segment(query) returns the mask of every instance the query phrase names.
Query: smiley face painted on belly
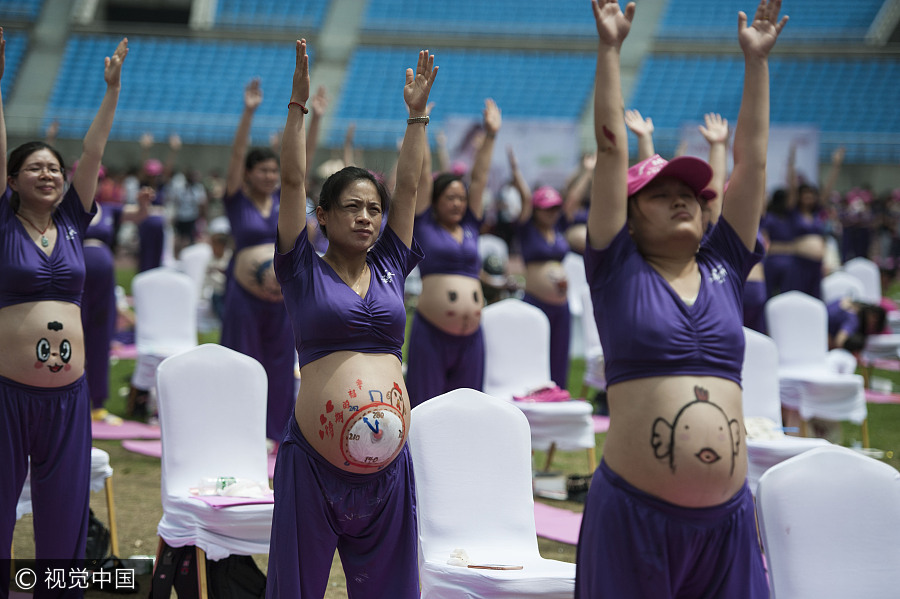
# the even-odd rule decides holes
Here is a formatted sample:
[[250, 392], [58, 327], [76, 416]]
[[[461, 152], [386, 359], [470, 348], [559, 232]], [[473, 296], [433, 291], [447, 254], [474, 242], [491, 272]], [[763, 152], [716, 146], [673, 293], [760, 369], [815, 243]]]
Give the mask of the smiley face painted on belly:
[[72, 345], [63, 332], [63, 324], [57, 321], [52, 321], [47, 324], [48, 333], [37, 341], [35, 351], [37, 360], [34, 364], [35, 369], [47, 368], [52, 374], [71, 370], [70, 361], [72, 357]]
[[729, 474], [733, 474], [740, 443], [739, 422], [735, 419], [729, 419], [721, 407], [709, 401], [709, 392], [698, 386], [694, 388], [696, 399], [683, 406], [676, 415], [672, 424], [660, 417], [655, 420], [652, 428], [651, 443], [655, 456], [659, 459], [667, 459], [670, 468], [674, 473], [679, 465], [691, 460], [710, 467], [723, 466], [729, 468]]

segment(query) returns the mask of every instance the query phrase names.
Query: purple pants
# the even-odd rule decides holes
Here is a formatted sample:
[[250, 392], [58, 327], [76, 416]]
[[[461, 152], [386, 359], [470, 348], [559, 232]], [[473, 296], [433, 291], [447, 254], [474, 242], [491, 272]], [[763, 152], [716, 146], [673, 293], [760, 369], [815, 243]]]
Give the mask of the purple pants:
[[484, 341], [481, 327], [473, 334], [466, 336], [451, 335], [439, 329], [415, 312], [409, 336], [406, 382], [412, 408], [429, 399], [459, 388], [470, 388], [481, 391], [483, 385], [484, 365]]
[[138, 264], [138, 273], [161, 266], [164, 246], [164, 231], [165, 225], [163, 217], [158, 215], [152, 215], [147, 217], [138, 224], [139, 247]]
[[270, 546], [266, 596], [273, 599], [289, 597], [293, 599], [322, 598], [326, 589], [336, 547], [345, 571], [348, 597], [367, 599], [406, 599], [419, 597], [415, 487], [412, 459], [407, 445], [393, 462], [380, 472], [369, 474], [348, 473], [330, 464], [307, 443], [295, 420], [292, 416], [280, 447], [274, 475], [274, 508]]
[[529, 294], [525, 294], [523, 300], [527, 303], [541, 309], [550, 320], [550, 359], [551, 379], [559, 387], [565, 390], [568, 386], [569, 357], [571, 328], [571, 317], [568, 302], [561, 305], [548, 304], [539, 300]]
[[[82, 559], [85, 551], [89, 506], [91, 434], [88, 390], [85, 376], [68, 386], [53, 388], [34, 387], [0, 377], [0, 460], [4, 480], [0, 487], [0, 559], [9, 559], [15, 519], [16, 506], [28, 472], [30, 458], [35, 553], [38, 559]], [[0, 568], [0, 588], [8, 588], [9, 567]]]
[[743, 325], [763, 334], [766, 334], [765, 305], [767, 298], [766, 286], [764, 281], [745, 281], [744, 285], [743, 304]]
[[795, 255], [790, 272], [788, 289], [800, 291], [817, 299], [821, 299], [822, 265], [822, 260], [813, 260]]
[[84, 291], [81, 304], [86, 358], [86, 376], [93, 410], [102, 408], [108, 397], [109, 359], [110, 343], [115, 330], [116, 319], [115, 278], [113, 254], [107, 246], [86, 245], [84, 249], [86, 272]]
[[246, 291], [232, 278], [228, 283], [225, 300], [220, 344], [258, 360], [267, 372], [268, 390], [266, 425], [266, 437], [277, 441], [282, 437], [286, 424], [292, 413], [295, 401], [294, 390], [294, 378], [295, 352], [293, 342], [292, 326], [283, 302], [270, 302], [257, 298]]
[[732, 599], [768, 599], [769, 590], [760, 547], [757, 538], [753, 498], [747, 484], [724, 504], [708, 508], [687, 508], [670, 504], [633, 487], [602, 462], [592, 478], [585, 507], [577, 551], [575, 599], [616, 598], [638, 598], [673, 599], [677, 597], [694, 597]]
[[778, 254], [764, 256], [764, 268], [767, 297], [770, 298], [791, 289], [789, 279], [793, 265], [793, 256]]

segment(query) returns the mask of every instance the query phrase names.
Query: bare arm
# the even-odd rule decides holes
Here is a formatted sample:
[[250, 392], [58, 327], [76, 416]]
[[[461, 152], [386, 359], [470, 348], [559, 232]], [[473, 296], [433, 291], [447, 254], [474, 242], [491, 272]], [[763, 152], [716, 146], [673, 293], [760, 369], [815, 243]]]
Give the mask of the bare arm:
[[355, 131], [355, 123], [350, 123], [347, 128], [343, 148], [343, 161], [345, 166], [357, 166], [353, 143]]
[[178, 134], [172, 134], [169, 138], [169, 149], [164, 166], [163, 174], [165, 183], [166, 182], [170, 181], [174, 173], [178, 154], [182, 146], [182, 140]]
[[437, 157], [439, 172], [449, 172], [451, 167], [451, 163], [447, 147], [447, 143], [446, 136], [443, 131], [438, 131], [435, 137]]
[[[309, 130], [306, 142], [306, 172], [308, 178], [312, 170], [312, 166], [317, 147], [322, 118], [325, 114], [329, 104], [325, 86], [319, 86], [310, 102], [310, 108], [311, 112]], [[309, 181], [307, 181], [307, 187], [309, 187]]]
[[500, 110], [492, 99], [488, 98], [485, 102], [485, 108], [483, 114], [483, 121], [485, 132], [482, 142], [476, 153], [471, 176], [471, 181], [468, 193], [468, 207], [479, 221], [483, 218], [483, 196], [488, 180], [495, 139], [502, 123], [502, 116]]
[[530, 187], [519, 169], [518, 162], [511, 146], [507, 146], [507, 152], [512, 178], [512, 186], [519, 192], [521, 199], [521, 209], [518, 221], [520, 223], [526, 223], [531, 217], [533, 212], [532, 197], [532, 193]]
[[235, 135], [226, 176], [225, 197], [231, 196], [242, 187], [244, 175], [244, 157], [247, 150], [250, 129], [255, 111], [262, 101], [263, 96], [258, 79], [252, 79], [245, 88], [244, 97], [244, 108]]
[[[422, 172], [427, 137], [424, 122], [408, 123], [397, 161], [397, 180], [390, 212], [388, 216], [388, 224], [399, 238], [408, 246], [412, 244], [418, 185]], [[428, 96], [439, 69], [434, 66], [434, 56], [425, 50], [419, 52], [416, 70], [409, 68], [406, 72], [406, 83], [403, 90], [404, 99], [408, 108], [410, 119], [427, 117]]]
[[827, 202], [835, 188], [836, 184], [841, 168], [845, 154], [845, 147], [840, 147], [832, 153], [830, 169], [821, 189], [820, 195], [823, 201]]
[[[2, 176], [2, 185], [5, 191], [7, 184], [8, 167], [7, 162], [7, 135], [3, 108], [2, 95], [0, 95], [0, 176]], [[3, 28], [0, 26], [0, 82], [5, 70], [5, 48], [6, 42], [3, 36]]]
[[123, 37], [112, 56], [105, 58], [104, 78], [107, 84], [107, 88], [99, 109], [83, 140], [83, 148], [77, 169], [73, 177], [72, 185], [77, 192], [86, 211], [90, 210], [94, 200], [100, 166], [105, 148], [112, 126], [121, 86], [121, 69], [128, 52], [128, 39]]
[[625, 110], [625, 122], [627, 127], [634, 133], [638, 140], [638, 160], [642, 161], [653, 156], [655, 151], [652, 135], [654, 130], [652, 119], [648, 117], [644, 119], [639, 111], [633, 109]]
[[709, 113], [704, 116], [704, 124], [699, 127], [700, 132], [709, 144], [709, 163], [712, 168], [713, 176], [707, 187], [716, 193], [716, 197], [706, 202], [711, 213], [710, 221], [713, 225], [718, 221], [722, 210], [722, 201], [727, 172], [728, 122], [717, 113]]
[[281, 186], [280, 207], [278, 219], [278, 251], [285, 252], [293, 245], [296, 239], [307, 225], [306, 212], [306, 144], [304, 124], [304, 109], [309, 97], [309, 66], [306, 39], [296, 40], [296, 58], [290, 102], [287, 109], [287, 117], [281, 147]]
[[723, 216], [735, 230], [747, 248], [751, 249], [755, 247], [759, 221], [764, 208], [766, 196], [766, 181], [765, 177], [769, 124], [769, 80], [768, 55], [787, 21], [787, 17], [778, 18], [782, 0], [761, 0], [752, 23], [748, 27], [747, 17], [743, 12], [739, 12], [739, 40], [745, 59], [745, 68], [743, 94], [734, 137], [734, 168], [723, 208]]
[[[425, 211], [430, 204], [433, 191], [433, 158], [430, 144], [426, 137], [426, 143], [424, 149], [422, 166], [417, 191], [415, 209], [415, 214], [418, 215]], [[429, 116], [434, 106], [433, 101], [426, 106], [426, 115]]]
[[596, 248], [605, 248], [625, 224], [627, 217], [627, 184], [628, 154], [626, 129], [623, 117], [624, 106], [621, 87], [620, 64], [620, 52], [622, 43], [629, 33], [635, 10], [634, 2], [628, 3], [623, 14], [616, 0], [591, 0], [598, 36], [598, 48], [594, 95], [594, 128], [597, 145], [597, 156], [594, 172], [594, 182], [603, 181], [602, 185], [592, 185], [588, 224], [589, 243]]
[[583, 199], [587, 193], [592, 183], [594, 170], [596, 162], [596, 153], [591, 153], [583, 156], [579, 169], [570, 180], [566, 187], [563, 208], [564, 213], [569, 222], [573, 220], [581, 205]]

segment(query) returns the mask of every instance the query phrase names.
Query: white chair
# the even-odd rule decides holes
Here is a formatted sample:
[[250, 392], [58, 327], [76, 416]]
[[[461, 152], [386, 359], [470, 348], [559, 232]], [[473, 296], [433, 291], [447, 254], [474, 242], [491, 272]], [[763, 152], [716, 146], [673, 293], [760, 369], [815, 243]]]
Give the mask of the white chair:
[[[743, 398], [743, 413], [748, 433], [747, 443], [748, 463], [748, 483], [755, 496], [758, 479], [767, 469], [782, 461], [800, 453], [816, 447], [830, 445], [827, 440], [816, 438], [806, 438], [784, 435], [778, 379], [778, 351], [775, 342], [767, 336], [744, 326], [745, 352], [742, 370]], [[762, 431], [763, 423], [772, 427]], [[750, 438], [750, 433], [755, 433], [757, 438]]]
[[[91, 492], [105, 491], [105, 496], [107, 504], [108, 522], [110, 534], [110, 549], [113, 555], [121, 557], [119, 550], [116, 517], [112, 478], [113, 470], [110, 465], [108, 452], [92, 446], [91, 451], [90, 486]], [[23, 515], [33, 512], [30, 478], [30, 468], [16, 507], [16, 520], [21, 519]]]
[[863, 293], [858, 300], [873, 305], [879, 305], [882, 298], [881, 279], [880, 270], [877, 264], [871, 260], [861, 257], [848, 260], [842, 267], [843, 271], [855, 277], [862, 283]]
[[477, 241], [479, 258], [482, 261], [490, 255], [496, 255], [501, 259], [504, 264], [507, 264], [509, 259], [509, 251], [508, 244], [501, 237], [491, 234], [480, 234]]
[[900, 584], [900, 473], [890, 466], [846, 448], [833, 445], [808, 451], [772, 467], [760, 478], [756, 500], [759, 529], [767, 561], [772, 597], [776, 599], [823, 599], [857, 597], [884, 599], [897, 597]]
[[197, 346], [197, 296], [194, 284], [188, 275], [171, 268], [159, 267], [137, 274], [132, 281], [132, 291], [135, 316], [135, 342], [137, 357], [132, 383], [137, 389], [148, 390], [154, 388], [156, 370], [161, 360]]
[[202, 296], [203, 285], [206, 275], [207, 267], [213, 256], [212, 247], [207, 242], [200, 242], [188, 246], [182, 249], [176, 264], [176, 269], [188, 275], [195, 286], [196, 296], [199, 300]]
[[806, 436], [807, 421], [814, 418], [832, 421], [850, 421], [862, 427], [863, 444], [868, 448], [867, 410], [863, 377], [855, 374], [837, 373], [829, 367], [827, 344], [827, 312], [824, 302], [800, 292], [792, 291], [770, 298], [765, 307], [768, 330], [778, 349], [779, 361], [778, 373], [781, 403], [784, 407], [798, 412], [801, 420], [801, 435]]
[[571, 317], [571, 333], [570, 356], [577, 357], [585, 357], [587, 350], [587, 342], [584, 338], [584, 310], [591, 310], [592, 303], [583, 304], [584, 291], [589, 289], [584, 266], [584, 260], [582, 256], [573, 252], [567, 252], [562, 261], [562, 265], [566, 273], [567, 281], [567, 296]]
[[[272, 502], [216, 509], [192, 497], [190, 489], [199, 487], [204, 478], [225, 476], [268, 484], [265, 420], [267, 395], [267, 378], [264, 368], [253, 358], [216, 344], [205, 344], [166, 359], [159, 365], [157, 381], [162, 450], [161, 463], [161, 495], [163, 514], [158, 526], [159, 537], [172, 548], [193, 545], [197, 548], [198, 564], [205, 564], [204, 554], [215, 561], [233, 554], [246, 555], [268, 553], [273, 507]], [[201, 586], [205, 579], [205, 570], [200, 570]]]
[[826, 304], [847, 297], [856, 301], [864, 295], [864, 290], [862, 282], [855, 276], [845, 271], [836, 271], [822, 278], [822, 299]]
[[603, 349], [600, 341], [593, 310], [593, 306], [589, 288], [585, 287], [582, 291], [582, 304], [584, 308], [581, 321], [584, 343], [584, 353], [585, 367], [583, 377], [583, 385], [581, 391], [581, 396], [586, 397], [589, 388], [601, 390], [606, 388], [605, 363]]
[[[523, 414], [508, 402], [470, 389], [457, 389], [423, 403], [413, 409], [409, 444], [416, 473], [416, 482], [420, 580], [423, 599], [489, 598], [494, 599], [516, 599], [528, 597], [571, 599], [574, 592], [575, 564], [546, 559], [539, 555], [535, 525], [528, 422]], [[473, 563], [523, 566], [520, 570], [477, 569], [448, 564], [451, 553], [462, 548]]]
[[[550, 384], [550, 328], [548, 319], [540, 309], [514, 297], [486, 306], [482, 313], [482, 324], [485, 346], [484, 393], [512, 402], [514, 396], [524, 396], [531, 390]], [[517, 407], [525, 413], [531, 428], [533, 449], [548, 451], [545, 469], [548, 469], [555, 450], [587, 450], [590, 472], [595, 469], [595, 439], [591, 415], [592, 407], [588, 402], [578, 399], [557, 402], [514, 402]]]

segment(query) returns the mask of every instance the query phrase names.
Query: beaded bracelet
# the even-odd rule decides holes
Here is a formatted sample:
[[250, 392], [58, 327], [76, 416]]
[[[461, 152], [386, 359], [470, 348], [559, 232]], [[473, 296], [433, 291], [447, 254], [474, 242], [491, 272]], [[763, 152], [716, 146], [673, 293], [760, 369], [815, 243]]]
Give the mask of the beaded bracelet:
[[304, 105], [298, 102], [292, 101], [290, 102], [289, 102], [288, 106], [289, 110], [291, 106], [294, 105], [298, 106], [304, 114], [307, 114], [309, 111]]
[[411, 117], [407, 119], [407, 124], [422, 123], [428, 125], [430, 118], [429, 116], [421, 116], [417, 117]]

